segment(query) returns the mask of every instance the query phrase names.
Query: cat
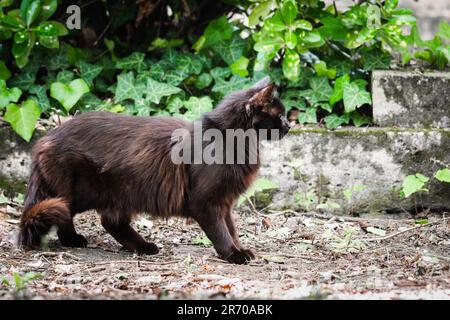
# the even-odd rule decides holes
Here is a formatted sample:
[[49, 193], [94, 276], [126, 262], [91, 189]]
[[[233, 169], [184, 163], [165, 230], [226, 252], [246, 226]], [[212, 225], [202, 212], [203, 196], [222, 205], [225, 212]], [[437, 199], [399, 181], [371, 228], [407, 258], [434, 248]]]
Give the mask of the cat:
[[[181, 129], [193, 135], [193, 123], [174, 117], [136, 117], [106, 112], [91, 112], [76, 116], [40, 139], [33, 148], [31, 173], [28, 184], [18, 238], [19, 245], [32, 249], [40, 248], [42, 238], [56, 224], [60, 244], [70, 247], [87, 247], [86, 237], [76, 233], [72, 218], [79, 213], [94, 209], [100, 214], [102, 226], [126, 249], [141, 254], [158, 254], [158, 246], [145, 240], [129, 225], [136, 214], [145, 213], [160, 217], [179, 216], [196, 220], [214, 245], [219, 257], [232, 263], [246, 264], [256, 256], [240, 243], [232, 214], [233, 208], [238, 198], [253, 183], [260, 166], [258, 147], [256, 163], [233, 164], [177, 163], [172, 162], [171, 150], [177, 142], [173, 137], [174, 130]], [[250, 88], [234, 92], [225, 97], [213, 111], [204, 114], [201, 119], [202, 131], [210, 128], [223, 132], [229, 129], [274, 129], [279, 131], [279, 139], [287, 134], [290, 128], [282, 102], [275, 96], [276, 88], [267, 76]], [[267, 140], [276, 139], [269, 132]]]

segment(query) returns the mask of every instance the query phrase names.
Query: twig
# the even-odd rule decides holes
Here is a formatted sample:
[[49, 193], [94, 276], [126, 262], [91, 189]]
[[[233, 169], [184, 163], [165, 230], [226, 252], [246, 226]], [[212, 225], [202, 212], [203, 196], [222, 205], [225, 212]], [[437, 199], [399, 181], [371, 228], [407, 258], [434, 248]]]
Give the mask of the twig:
[[36, 255], [40, 256], [57, 257], [63, 256], [64, 255], [68, 257], [78, 261], [82, 259], [70, 253], [66, 252], [41, 252]]
[[373, 238], [366, 238], [354, 239], [357, 240], [370, 242], [373, 241], [382, 241], [390, 239], [405, 233], [416, 230], [418, 229], [427, 227], [441, 223], [448, 220], [448, 218], [445, 218], [440, 220], [422, 225], [420, 225], [405, 229], [406, 230], [399, 231], [383, 237]]

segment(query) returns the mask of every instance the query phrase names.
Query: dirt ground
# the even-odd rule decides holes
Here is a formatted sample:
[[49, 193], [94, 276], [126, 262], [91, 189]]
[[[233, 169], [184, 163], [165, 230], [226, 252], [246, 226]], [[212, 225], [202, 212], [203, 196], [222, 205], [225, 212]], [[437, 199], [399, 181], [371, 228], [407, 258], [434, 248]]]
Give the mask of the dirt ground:
[[[77, 230], [88, 238], [88, 249], [61, 248], [54, 233], [49, 236], [47, 247], [40, 251], [25, 251], [17, 249], [12, 244], [20, 213], [15, 208], [8, 206], [0, 209], [0, 299], [165, 299], [169, 298], [200, 299], [210, 298], [313, 299], [450, 299], [450, 220], [443, 213], [431, 215], [420, 224], [409, 215], [334, 217], [320, 213], [272, 212], [259, 213], [251, 211], [236, 212], [242, 242], [257, 254], [257, 258], [248, 265], [233, 265], [220, 260], [197, 225], [180, 219], [159, 221], [144, 217], [136, 219], [135, 226], [141, 234], [162, 248], [159, 254], [152, 256], [140, 256], [124, 251], [101, 226], [96, 213], [86, 213], [76, 217]], [[35, 272], [39, 277], [26, 281]]]

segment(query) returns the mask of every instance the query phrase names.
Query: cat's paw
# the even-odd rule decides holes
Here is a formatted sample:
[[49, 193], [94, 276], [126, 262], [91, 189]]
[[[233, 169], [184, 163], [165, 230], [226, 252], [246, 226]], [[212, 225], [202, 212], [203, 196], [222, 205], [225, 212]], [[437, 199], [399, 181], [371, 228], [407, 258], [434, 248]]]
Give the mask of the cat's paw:
[[236, 250], [229, 256], [226, 259], [228, 262], [236, 264], [248, 264], [251, 260], [255, 258], [255, 256], [250, 250], [246, 249], [242, 249], [240, 250]]
[[159, 251], [159, 249], [154, 243], [148, 242], [144, 245], [140, 246], [138, 250], [137, 249], [138, 254], [142, 254], [153, 255], [158, 253]]

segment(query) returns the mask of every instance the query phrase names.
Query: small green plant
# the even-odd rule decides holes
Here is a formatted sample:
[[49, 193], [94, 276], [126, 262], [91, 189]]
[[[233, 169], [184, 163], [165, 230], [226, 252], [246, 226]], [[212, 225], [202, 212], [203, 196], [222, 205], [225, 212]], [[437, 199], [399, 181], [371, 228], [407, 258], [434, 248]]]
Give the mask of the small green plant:
[[404, 180], [402, 186], [402, 195], [406, 198], [410, 196], [419, 192], [428, 192], [429, 190], [425, 188], [426, 185], [429, 181], [429, 177], [423, 175], [419, 173], [414, 174], [416, 175], [410, 175], [404, 178]]
[[40, 46], [51, 49], [59, 48], [59, 37], [67, 35], [68, 31], [64, 25], [56, 21], [48, 21], [47, 19], [51, 17], [57, 9], [58, 0], [22, 0], [18, 10], [10, 10], [5, 14], [2, 9], [14, 3], [14, 1], [1, 1], [0, 6], [0, 40], [13, 39], [11, 52], [15, 59], [17, 66], [21, 68], [25, 66], [29, 61], [30, 54], [35, 46]]
[[1, 283], [9, 287], [13, 288], [15, 292], [19, 292], [24, 290], [26, 289], [29, 282], [35, 280], [40, 279], [42, 278], [42, 274], [32, 272], [28, 272], [23, 274], [20, 274], [16, 272], [14, 272], [11, 277], [4, 277], [1, 281]]
[[342, 208], [339, 204], [335, 202], [328, 198], [325, 202], [320, 202], [319, 194], [318, 196], [316, 189], [312, 188], [307, 191], [306, 193], [298, 192], [295, 195], [295, 199], [297, 204], [302, 207], [305, 211], [316, 210], [321, 210], [332, 211]]
[[257, 192], [261, 192], [267, 190], [276, 189], [280, 187], [274, 182], [264, 178], [259, 178], [254, 182], [246, 192], [244, 195], [242, 195], [238, 201], [237, 206], [239, 206], [246, 201], [251, 201], [251, 199], [255, 196]]
[[202, 237], [198, 237], [193, 240], [193, 243], [196, 245], [207, 247], [211, 246], [212, 245], [212, 241], [207, 237], [206, 236]]

